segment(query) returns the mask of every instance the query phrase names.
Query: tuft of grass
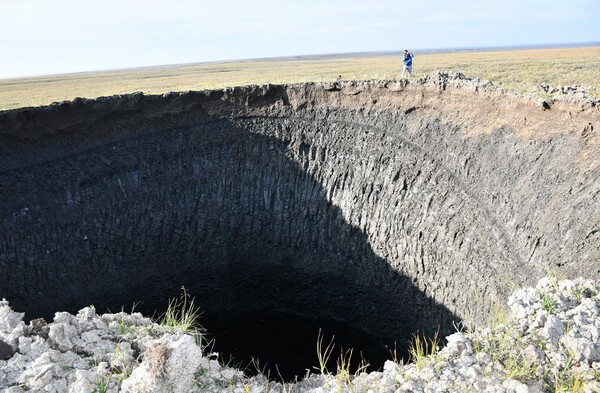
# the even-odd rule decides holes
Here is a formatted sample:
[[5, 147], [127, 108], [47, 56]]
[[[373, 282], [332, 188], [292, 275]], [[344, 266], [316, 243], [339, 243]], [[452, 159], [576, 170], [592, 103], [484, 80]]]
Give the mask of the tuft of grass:
[[169, 301], [167, 309], [158, 319], [158, 323], [163, 326], [170, 328], [176, 328], [195, 336], [203, 336], [206, 330], [199, 324], [198, 320], [201, 314], [200, 310], [195, 304], [195, 299], [188, 294], [186, 289], [182, 286], [182, 293], [179, 299], [174, 298]]
[[[355, 384], [352, 377], [353, 373], [351, 371], [352, 358], [353, 354], [353, 349], [345, 351], [342, 349], [339, 357], [337, 361], [337, 367], [336, 380], [337, 392], [341, 393], [346, 392], [351, 392], [356, 393], [369, 391], [369, 387], [362, 386], [362, 387]], [[367, 370], [368, 364], [361, 355], [361, 359], [355, 372], [354, 375], [359, 375]]]
[[351, 349], [345, 353], [342, 351], [339, 358], [337, 362], [337, 373], [336, 378], [339, 391], [341, 392], [343, 386], [351, 386], [351, 376], [350, 367], [353, 350]]
[[[121, 317], [119, 320], [119, 331], [121, 335], [123, 335], [127, 333], [128, 329], [127, 322], [126, 324], [125, 319], [124, 314], [125, 316], [124, 306], [122, 306], [121, 309]], [[130, 315], [134, 313], [136, 308], [138, 304], [137, 302], [134, 302], [129, 313]]]
[[489, 324], [491, 329], [495, 329], [507, 323], [508, 317], [506, 308], [502, 302], [496, 302], [493, 306]]
[[328, 373], [327, 368], [327, 364], [333, 351], [335, 346], [334, 341], [335, 336], [332, 337], [329, 343], [324, 348], [323, 345], [324, 335], [320, 329], [319, 329], [316, 346], [317, 356], [319, 367], [318, 369], [322, 375]]
[[424, 335], [419, 334], [419, 332], [413, 334], [413, 338], [409, 344], [409, 353], [411, 358], [415, 363], [418, 370], [420, 370], [427, 358], [434, 355], [437, 352], [439, 340], [439, 331], [437, 331], [433, 337], [429, 338]]
[[565, 279], [565, 276], [563, 275], [559, 272], [557, 267], [546, 267], [545, 269], [547, 277], [550, 279], [550, 288], [552, 292], [554, 292], [558, 290], [558, 286], [559, 282]]
[[62, 365], [61, 366], [61, 370], [64, 372], [68, 372], [74, 368], [70, 365], [68, 364], [64, 364]]
[[96, 381], [96, 383], [91, 393], [107, 393], [110, 380], [110, 375], [106, 376], [106, 375], [102, 376], [97, 376]]
[[398, 364], [403, 361], [400, 357], [399, 359], [398, 356], [397, 345], [395, 341], [394, 344], [393, 349], [388, 350], [390, 351], [391, 360], [395, 363]]
[[556, 393], [583, 393], [587, 373], [579, 371], [577, 366], [573, 366], [573, 359], [570, 360], [561, 371], [555, 373], [552, 380], [548, 381], [547, 388]]
[[516, 351], [509, 351], [503, 362], [505, 367], [508, 378], [518, 380], [523, 382], [528, 381], [532, 381], [536, 379], [537, 363], [528, 359], [520, 353]]
[[[118, 386], [120, 386], [124, 380], [130, 376], [132, 371], [132, 367], [124, 364], [120, 366], [111, 366], [111, 372], [118, 382]], [[115, 351], [114, 358], [116, 363], [118, 361], [120, 356], [122, 356], [120, 348], [122, 342], [118, 341]]]
[[514, 379], [524, 382], [533, 381], [537, 380], [537, 363], [529, 357], [523, 352], [524, 345], [513, 336], [514, 332], [505, 325], [500, 325], [492, 330], [476, 344], [476, 352], [484, 352], [491, 356], [494, 361], [500, 363], [503, 367], [507, 378]]
[[571, 392], [576, 393], [583, 393], [584, 391], [584, 385], [586, 374], [584, 373], [580, 373], [576, 368], [573, 373], [572, 382], [573, 380], [571, 387], [570, 385], [571, 391]]
[[556, 302], [552, 296], [550, 294], [544, 293], [541, 300], [541, 308], [550, 314], [554, 314], [556, 310]]

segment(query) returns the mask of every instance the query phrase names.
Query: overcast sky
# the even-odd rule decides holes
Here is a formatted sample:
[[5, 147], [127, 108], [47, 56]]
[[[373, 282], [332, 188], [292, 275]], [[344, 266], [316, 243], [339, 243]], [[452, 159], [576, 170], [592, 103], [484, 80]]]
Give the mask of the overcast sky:
[[433, 48], [475, 47], [600, 41], [600, 0], [360, 0], [339, 1], [311, 0], [283, 1], [279, 0], [0, 0], [0, 78], [195, 62], [294, 55]]

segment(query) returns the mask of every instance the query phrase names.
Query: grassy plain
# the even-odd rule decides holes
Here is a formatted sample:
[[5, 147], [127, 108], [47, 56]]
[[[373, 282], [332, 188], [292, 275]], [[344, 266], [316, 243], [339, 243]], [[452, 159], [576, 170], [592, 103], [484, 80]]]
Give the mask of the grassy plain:
[[[86, 73], [17, 79], [0, 79], [0, 110], [49, 104], [55, 101], [70, 100], [76, 97], [89, 98], [142, 91], [148, 94], [157, 94], [172, 91], [199, 90], [253, 84], [334, 81], [341, 75], [343, 80], [388, 79], [399, 79], [402, 69], [400, 55], [368, 56], [357, 57], [280, 59], [243, 61], [135, 69], [119, 71]], [[535, 92], [535, 86], [544, 83], [556, 86], [577, 84], [588, 85], [595, 89], [594, 95], [600, 98], [600, 47], [548, 49], [430, 54], [415, 54], [413, 78], [419, 78], [437, 69], [446, 70], [453, 69], [462, 71], [467, 76], [490, 80], [504, 88], [521, 92]]]

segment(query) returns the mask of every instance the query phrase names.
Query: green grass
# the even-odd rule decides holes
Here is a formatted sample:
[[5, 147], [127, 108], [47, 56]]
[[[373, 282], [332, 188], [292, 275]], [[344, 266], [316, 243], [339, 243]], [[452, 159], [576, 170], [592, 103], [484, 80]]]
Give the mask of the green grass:
[[[351, 392], [356, 393], [369, 391], [370, 386], [362, 387], [356, 386], [353, 382], [353, 375], [351, 371], [351, 367], [353, 352], [352, 348], [351, 350], [341, 352], [337, 362], [336, 385], [336, 391], [340, 393], [347, 392]], [[359, 375], [365, 372], [369, 364], [362, 358], [354, 375]]]
[[97, 382], [96, 386], [94, 388], [91, 393], [106, 393], [108, 389], [108, 381], [104, 381], [100, 382]]
[[413, 335], [413, 338], [409, 345], [409, 352], [411, 359], [417, 366], [417, 370], [421, 370], [424, 363], [428, 357], [434, 356], [437, 351], [438, 347], [439, 339], [439, 332], [436, 332], [432, 338], [429, 338], [424, 335], [422, 335], [418, 332]]
[[554, 314], [556, 310], [556, 303], [553, 297], [549, 294], [545, 293], [542, 297], [541, 302], [541, 308], [550, 314]]
[[532, 381], [536, 379], [536, 374], [537, 366], [536, 362], [529, 360], [522, 354], [517, 351], [508, 351], [503, 361], [506, 372], [508, 378], [518, 380], [524, 382]]
[[332, 337], [329, 343], [324, 348], [323, 345], [324, 335], [320, 329], [319, 329], [316, 346], [317, 356], [319, 366], [318, 369], [322, 375], [328, 372], [326, 366], [335, 347], [334, 341], [334, 337]]
[[[71, 100], [76, 97], [90, 98], [141, 91], [148, 94], [160, 94], [171, 91], [201, 90], [252, 84], [273, 84], [330, 81], [334, 81], [341, 75], [343, 80], [399, 79], [402, 71], [400, 55], [392, 56], [354, 57], [327, 59], [269, 60], [244, 61], [130, 70], [115, 72], [101, 72], [4, 80], [0, 80], [0, 110], [29, 106], [47, 105], [55, 101]], [[520, 92], [540, 94], [534, 87], [540, 84], [561, 85], [583, 84], [596, 88], [596, 97], [600, 97], [600, 47], [551, 49], [435, 54], [415, 54], [413, 78], [425, 76], [437, 69], [446, 70], [459, 69], [468, 77], [491, 80], [505, 88]]]
[[534, 381], [538, 379], [536, 374], [537, 370], [537, 366], [536, 362], [530, 359], [523, 353], [523, 349], [527, 346], [511, 337], [511, 332], [505, 327], [497, 327], [487, 336], [477, 343], [478, 351], [486, 353], [503, 366], [507, 378], [514, 379], [524, 382]]
[[182, 293], [179, 299], [174, 298], [169, 301], [167, 309], [158, 319], [158, 323], [163, 326], [169, 328], [179, 329], [195, 336], [203, 336], [206, 330], [199, 324], [198, 320], [201, 314], [199, 309], [195, 304], [195, 298], [190, 297], [185, 288], [182, 286]]
[[91, 393], [105, 393], [108, 391], [108, 387], [110, 383], [111, 378], [111, 374], [105, 375], [96, 374], [96, 378], [95, 385]]
[[546, 378], [547, 382], [546, 384], [549, 391], [553, 391], [556, 393], [584, 393], [584, 382], [587, 376], [587, 373], [579, 371], [572, 357], [560, 371], [555, 373], [552, 378]]

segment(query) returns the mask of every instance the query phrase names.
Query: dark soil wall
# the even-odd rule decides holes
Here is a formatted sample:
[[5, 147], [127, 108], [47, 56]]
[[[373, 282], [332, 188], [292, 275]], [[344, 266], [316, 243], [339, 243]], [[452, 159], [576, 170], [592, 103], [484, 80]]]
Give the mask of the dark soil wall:
[[388, 339], [406, 339], [415, 330], [451, 329], [451, 320], [481, 316], [490, 305], [505, 295], [513, 283], [534, 282], [548, 266], [564, 273], [598, 277], [600, 172], [594, 160], [599, 146], [589, 133], [582, 137], [579, 125], [596, 125], [598, 110], [587, 108], [577, 118], [563, 118], [569, 106], [549, 114], [528, 101], [462, 86], [451, 88], [435, 83], [410, 84], [376, 83], [252, 87], [210, 92], [146, 96], [138, 94], [0, 113], [0, 220], [0, 294], [30, 318], [93, 304], [114, 309], [138, 301], [150, 308], [175, 295], [184, 284], [207, 310], [256, 311], [273, 310], [342, 321], [368, 333]]

